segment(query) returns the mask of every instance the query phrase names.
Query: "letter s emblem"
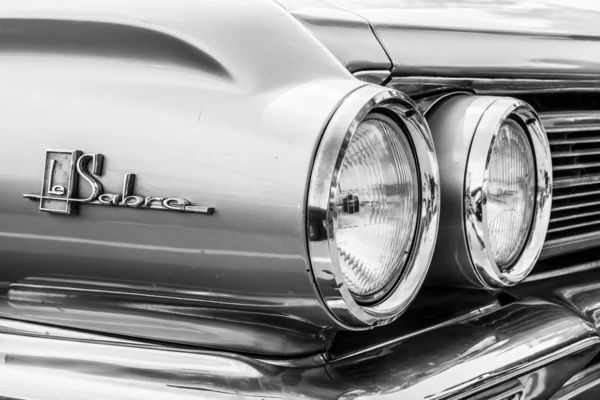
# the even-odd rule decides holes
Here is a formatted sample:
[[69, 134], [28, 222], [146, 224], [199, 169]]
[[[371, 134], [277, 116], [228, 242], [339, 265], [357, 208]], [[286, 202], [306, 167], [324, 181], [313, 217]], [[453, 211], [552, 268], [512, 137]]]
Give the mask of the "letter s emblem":
[[88, 171], [87, 166], [90, 159], [93, 161], [92, 166], [93, 175], [101, 175], [103, 158], [102, 154], [83, 154], [77, 161], [76, 166], [78, 174], [86, 180], [91, 187], [92, 191], [89, 197], [84, 199], [72, 199], [71, 201], [84, 203], [89, 202], [94, 200], [104, 191], [101, 183]]

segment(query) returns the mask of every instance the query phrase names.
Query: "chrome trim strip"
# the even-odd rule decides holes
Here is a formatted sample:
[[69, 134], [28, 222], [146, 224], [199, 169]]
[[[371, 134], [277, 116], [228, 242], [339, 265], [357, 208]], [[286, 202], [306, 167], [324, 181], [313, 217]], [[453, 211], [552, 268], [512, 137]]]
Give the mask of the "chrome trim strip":
[[432, 332], [445, 327], [467, 322], [499, 309], [498, 304], [492, 303], [471, 311], [466, 314], [457, 316], [423, 329], [412, 332], [408, 334], [402, 335], [374, 344], [342, 354], [329, 354], [328, 360], [335, 362], [342, 361], [362, 356], [374, 351], [384, 349], [388, 347], [396, 345], [408, 339]]
[[116, 337], [88, 332], [78, 331], [66, 328], [62, 328], [9, 319], [0, 318], [0, 333], [6, 333], [30, 335], [41, 336], [73, 340], [108, 342], [118, 344], [134, 344], [141, 342]]
[[500, 79], [478, 78], [442, 77], [422, 76], [408, 76], [406, 77], [393, 77], [387, 86], [401, 91], [410, 96], [421, 96], [436, 93], [460, 90], [468, 90], [478, 94], [491, 94], [500, 95], [538, 93], [581, 92], [600, 92], [600, 80], [539, 79]]
[[365, 71], [358, 71], [353, 74], [356, 78], [369, 83], [380, 85], [387, 79], [389, 78], [391, 74], [389, 70], [369, 70]]
[[[598, 245], [598, 239], [600, 239], [600, 231], [596, 231], [578, 235], [565, 237], [546, 241], [544, 247], [541, 258], [544, 259], [557, 255], [566, 253], [565, 246], [569, 246], [569, 252], [573, 252], [593, 247]], [[591, 223], [583, 226], [595, 225]]]
[[538, 273], [533, 273], [528, 276], [523, 282], [533, 282], [542, 280], [549, 279], [572, 274], [582, 272], [590, 271], [600, 267], [600, 260], [597, 261], [589, 262], [575, 265], [568, 267], [546, 272]]
[[[353, 92], [344, 100], [331, 119], [318, 146], [308, 188], [307, 217], [308, 247], [317, 290], [327, 308], [344, 328], [356, 330], [389, 323], [398, 318], [415, 298], [428, 270], [436, 239], [439, 219], [439, 174], [437, 161], [429, 127], [411, 99], [402, 93], [388, 88], [372, 85], [366, 85]], [[398, 281], [383, 300], [371, 305], [362, 305], [357, 302], [345, 283], [337, 250], [332, 202], [337, 178], [345, 150], [358, 126], [373, 109], [383, 109], [396, 115], [402, 122], [413, 148], [421, 191], [417, 226], [410, 254]]]

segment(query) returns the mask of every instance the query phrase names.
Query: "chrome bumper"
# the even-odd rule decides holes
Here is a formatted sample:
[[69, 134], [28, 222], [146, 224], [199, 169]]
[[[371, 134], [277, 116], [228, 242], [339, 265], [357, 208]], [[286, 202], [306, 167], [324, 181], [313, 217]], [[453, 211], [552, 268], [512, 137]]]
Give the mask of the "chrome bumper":
[[496, 392], [507, 393], [511, 390], [525, 393], [528, 400], [548, 398], [560, 390], [563, 399], [568, 398], [569, 388], [593, 387], [598, 382], [598, 374], [576, 378], [599, 350], [600, 337], [596, 314], [600, 313], [600, 284], [554, 290], [548, 300], [530, 298], [501, 307], [482, 315], [372, 347], [351, 357], [329, 362], [302, 365], [227, 353], [146, 343], [8, 320], [0, 320], [0, 396], [16, 399], [148, 399], [227, 398], [236, 397], [325, 399], [344, 398], [444, 399], [469, 397], [490, 398]]

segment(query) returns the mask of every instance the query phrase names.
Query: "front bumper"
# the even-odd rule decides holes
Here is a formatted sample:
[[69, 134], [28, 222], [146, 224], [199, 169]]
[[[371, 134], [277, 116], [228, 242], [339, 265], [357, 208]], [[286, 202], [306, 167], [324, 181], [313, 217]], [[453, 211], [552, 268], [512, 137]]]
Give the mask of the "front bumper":
[[520, 393], [523, 399], [546, 399], [559, 391], [564, 396], [571, 388], [584, 391], [595, 386], [599, 376], [585, 372], [585, 368], [600, 350], [600, 337], [597, 316], [600, 312], [600, 289], [593, 285], [572, 285], [547, 290], [520, 300], [413, 334], [371, 345], [350, 355], [327, 361], [320, 356], [302, 363], [277, 360], [260, 360], [249, 356], [135, 341], [0, 319], [0, 353], [3, 361], [0, 365], [0, 396], [17, 399], [113, 399], [253, 398], [353, 399], [358, 398], [431, 399], [467, 398], [475, 395], [486, 399], [495, 394]]

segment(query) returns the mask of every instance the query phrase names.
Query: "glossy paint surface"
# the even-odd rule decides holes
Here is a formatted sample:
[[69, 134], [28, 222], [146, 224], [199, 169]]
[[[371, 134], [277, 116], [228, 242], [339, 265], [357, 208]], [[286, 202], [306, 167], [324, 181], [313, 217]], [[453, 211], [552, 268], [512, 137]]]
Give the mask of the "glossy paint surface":
[[369, 22], [364, 18], [346, 9], [321, 0], [275, 0], [280, 4], [300, 21], [321, 42], [327, 47], [350, 72], [374, 70], [390, 70], [392, 66], [391, 61], [378, 41], [371, 29]]
[[509, 76], [550, 78], [555, 77], [566, 77], [577, 78], [598, 76], [600, 63], [600, 4], [592, 1], [580, 0], [566, 2], [555, 0], [501, 0], [492, 2], [484, 0], [376, 0], [328, 0], [329, 3], [356, 13], [370, 22], [378, 38], [393, 62], [393, 75], [413, 75], [503, 77]]
[[[283, 8], [270, 1], [169, 2], [159, 1], [55, 1], [5, 1], [0, 7], [0, 23], [4, 28], [0, 41], [0, 95], [2, 143], [0, 153], [0, 251], [2, 255], [0, 315], [91, 330], [264, 354], [293, 355], [315, 353], [324, 348], [328, 335], [321, 335], [322, 328], [336, 325], [320, 303], [312, 282], [306, 252], [304, 214], [306, 183], [316, 145], [331, 114], [346, 95], [364, 83], [357, 80]], [[47, 148], [80, 150], [104, 155], [104, 170], [100, 179], [106, 192], [120, 193], [125, 173], [138, 175], [134, 192], [143, 196], [179, 196], [217, 209], [212, 216], [100, 206], [80, 205], [79, 215], [67, 216], [39, 212], [39, 203], [21, 197], [25, 193], [39, 193]], [[82, 183], [80, 195], [89, 187]]]

